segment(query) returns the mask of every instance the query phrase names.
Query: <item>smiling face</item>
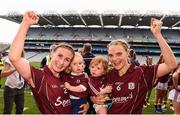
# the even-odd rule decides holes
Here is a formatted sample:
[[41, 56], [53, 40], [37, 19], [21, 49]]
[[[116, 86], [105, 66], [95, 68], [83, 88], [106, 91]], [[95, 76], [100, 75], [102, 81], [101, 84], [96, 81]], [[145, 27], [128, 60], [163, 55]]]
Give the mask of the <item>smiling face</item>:
[[128, 61], [129, 50], [128, 45], [125, 41], [121, 40], [115, 40], [111, 42], [108, 46], [108, 57], [110, 62], [115, 69], [121, 71], [119, 70], [123, 70], [123, 68], [125, 68], [129, 66]]
[[49, 65], [48, 66], [49, 68], [55, 76], [58, 76], [60, 72], [64, 71], [70, 64], [73, 58], [73, 54], [72, 51], [69, 50], [69, 49], [62, 47], [60, 47], [56, 49], [51, 55], [51, 61]]
[[110, 61], [112, 65], [116, 70], [120, 70], [125, 66], [128, 64], [128, 52], [126, 51], [125, 50], [121, 45], [113, 45], [109, 47], [108, 52], [109, 61]]

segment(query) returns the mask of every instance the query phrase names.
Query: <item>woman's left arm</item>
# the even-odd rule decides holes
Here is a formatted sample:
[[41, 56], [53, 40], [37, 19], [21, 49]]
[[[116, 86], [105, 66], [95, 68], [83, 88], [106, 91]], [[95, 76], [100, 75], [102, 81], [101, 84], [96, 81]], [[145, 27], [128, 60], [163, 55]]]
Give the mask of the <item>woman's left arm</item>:
[[151, 21], [151, 30], [159, 45], [161, 50], [161, 54], [163, 55], [164, 63], [159, 64], [157, 72], [156, 77], [160, 77], [167, 74], [171, 71], [175, 69], [177, 66], [177, 64], [175, 56], [172, 50], [165, 40], [161, 33], [161, 29], [162, 25], [163, 24], [161, 20], [159, 20], [152, 18]]

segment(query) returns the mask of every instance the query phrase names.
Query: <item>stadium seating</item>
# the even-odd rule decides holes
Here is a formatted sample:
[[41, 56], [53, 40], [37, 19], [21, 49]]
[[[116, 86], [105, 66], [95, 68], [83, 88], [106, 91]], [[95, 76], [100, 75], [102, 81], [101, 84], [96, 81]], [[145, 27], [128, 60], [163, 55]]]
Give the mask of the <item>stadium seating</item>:
[[[83, 44], [88, 42], [92, 44], [93, 48], [93, 53], [106, 55], [107, 53], [107, 44], [111, 41], [115, 39], [121, 38], [124, 39], [129, 42], [131, 48], [133, 48], [138, 55], [142, 56], [142, 58], [146, 55], [156, 56], [160, 55], [160, 48], [149, 29], [126, 28], [69, 28], [51, 27], [53, 28], [47, 27], [40, 27], [36, 28], [31, 28], [28, 32], [27, 38], [25, 42], [25, 50], [29, 52], [29, 51], [33, 51], [45, 53], [49, 52], [49, 48], [51, 44], [59, 42], [67, 42], [71, 44], [74, 48], [76, 52], [78, 49], [83, 47]], [[166, 39], [173, 50], [176, 56], [180, 56], [180, 39], [178, 38], [180, 35], [180, 31], [178, 30], [172, 30], [166, 29], [168, 30], [162, 30], [163, 35]], [[39, 56], [42, 57], [44, 56]]]

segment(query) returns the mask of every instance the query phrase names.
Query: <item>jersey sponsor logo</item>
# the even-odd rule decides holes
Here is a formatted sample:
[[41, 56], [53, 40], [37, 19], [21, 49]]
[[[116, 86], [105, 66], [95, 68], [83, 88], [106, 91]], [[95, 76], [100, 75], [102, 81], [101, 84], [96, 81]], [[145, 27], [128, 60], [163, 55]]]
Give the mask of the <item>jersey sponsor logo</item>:
[[61, 97], [59, 97], [56, 99], [55, 106], [61, 106], [65, 107], [71, 105], [70, 99], [65, 100], [61, 100]]
[[125, 103], [130, 100], [134, 98], [133, 97], [132, 91], [129, 95], [120, 97], [113, 98], [112, 101], [114, 103]]
[[135, 83], [133, 82], [129, 82], [128, 85], [128, 89], [132, 90], [135, 89]]

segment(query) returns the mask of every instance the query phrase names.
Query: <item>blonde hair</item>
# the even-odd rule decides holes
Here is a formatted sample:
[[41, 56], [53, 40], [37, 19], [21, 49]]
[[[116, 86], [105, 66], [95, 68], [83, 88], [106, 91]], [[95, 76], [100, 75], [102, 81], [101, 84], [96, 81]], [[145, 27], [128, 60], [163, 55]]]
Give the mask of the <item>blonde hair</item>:
[[58, 44], [55, 43], [49, 46], [51, 47], [50, 48], [49, 47], [50, 53], [54, 51], [54, 50]]
[[75, 57], [77, 57], [75, 56], [82, 58], [83, 60], [84, 62], [84, 60], [80, 52], [75, 52], [74, 58]]
[[53, 52], [54, 52], [59, 48], [64, 48], [69, 50], [73, 55], [73, 57], [71, 61], [73, 60], [75, 53], [73, 47], [69, 44], [64, 42], [60, 42], [62, 43], [59, 43], [53, 46], [52, 51]]
[[124, 51], [128, 51], [129, 47], [130, 49], [129, 45], [126, 40], [122, 39], [116, 39], [118, 40], [114, 40], [110, 42], [107, 46], [108, 50], [110, 46], [115, 45], [119, 45], [124, 46], [122, 47], [126, 50]]
[[102, 67], [104, 68], [106, 74], [108, 70], [108, 61], [106, 60], [107, 59], [100, 55], [95, 57], [91, 60], [89, 67], [90, 66], [94, 64], [95, 65], [102, 63]]

